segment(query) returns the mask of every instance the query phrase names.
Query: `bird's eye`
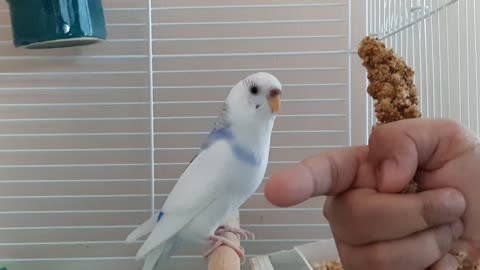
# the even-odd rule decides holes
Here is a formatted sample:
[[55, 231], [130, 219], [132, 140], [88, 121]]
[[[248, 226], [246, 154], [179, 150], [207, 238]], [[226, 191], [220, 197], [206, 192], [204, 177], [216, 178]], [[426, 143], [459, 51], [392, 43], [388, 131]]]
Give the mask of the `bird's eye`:
[[257, 86], [251, 86], [250, 89], [250, 93], [254, 95], [257, 95], [259, 91]]

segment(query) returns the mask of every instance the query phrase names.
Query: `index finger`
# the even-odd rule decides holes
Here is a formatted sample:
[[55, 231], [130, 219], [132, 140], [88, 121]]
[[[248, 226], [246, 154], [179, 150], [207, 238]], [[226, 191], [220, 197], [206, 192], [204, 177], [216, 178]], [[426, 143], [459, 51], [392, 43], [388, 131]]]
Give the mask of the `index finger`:
[[284, 207], [298, 204], [312, 197], [324, 195], [334, 195], [339, 194], [347, 190], [354, 185], [360, 185], [365, 188], [372, 187], [375, 185], [372, 173], [368, 173], [368, 168], [364, 168], [367, 159], [368, 149], [366, 146], [346, 148], [318, 155], [304, 160], [300, 163], [290, 167], [279, 173], [272, 175], [265, 188], [265, 194], [268, 200], [275, 205]]

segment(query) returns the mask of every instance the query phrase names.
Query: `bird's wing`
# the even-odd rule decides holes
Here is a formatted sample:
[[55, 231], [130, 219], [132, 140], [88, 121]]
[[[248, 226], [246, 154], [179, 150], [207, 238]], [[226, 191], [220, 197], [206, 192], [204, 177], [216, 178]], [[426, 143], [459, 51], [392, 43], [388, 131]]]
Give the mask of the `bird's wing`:
[[142, 258], [153, 249], [166, 240], [172, 237], [194, 218], [197, 214], [214, 202], [216, 198], [220, 195], [227, 185], [223, 176], [228, 170], [224, 164], [233, 158], [233, 154], [228, 142], [220, 140], [201, 152], [187, 168], [178, 181], [162, 208], [163, 215], [137, 254], [137, 258]]
[[[160, 217], [160, 214], [165, 214], [162, 212], [158, 212], [160, 213], [155, 213], [155, 215], [151, 217], [142, 224], [138, 226], [127, 236], [126, 241], [130, 243], [137, 241], [144, 236], [151, 233], [159, 221]], [[197, 158], [198, 154], [196, 154], [190, 162], [187, 168], [190, 166], [193, 161]]]

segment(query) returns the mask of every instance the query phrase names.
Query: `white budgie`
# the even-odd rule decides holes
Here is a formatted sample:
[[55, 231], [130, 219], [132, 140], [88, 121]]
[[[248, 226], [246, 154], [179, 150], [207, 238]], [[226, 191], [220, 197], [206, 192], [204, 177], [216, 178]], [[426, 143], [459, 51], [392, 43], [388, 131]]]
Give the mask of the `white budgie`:
[[281, 83], [273, 75], [266, 73], [255, 73], [246, 78], [233, 87], [228, 96], [223, 109], [205, 143], [201, 146], [201, 150], [181, 176], [158, 214], [139, 226], [127, 237], [127, 241], [131, 242], [151, 233], [137, 253], [137, 259], [145, 258], [143, 270], [151, 270], [158, 266], [162, 269], [162, 260], [167, 259], [177, 248], [193, 245], [206, 245], [211, 244], [211, 248], [203, 255], [207, 257], [219, 246], [226, 245], [232, 248], [244, 259], [244, 249], [222, 236], [222, 232], [231, 232], [241, 236], [252, 235], [245, 230], [232, 228], [221, 224], [227, 217], [241, 206], [254, 192], [260, 185], [265, 174], [268, 161], [271, 136], [276, 114], [280, 108]]

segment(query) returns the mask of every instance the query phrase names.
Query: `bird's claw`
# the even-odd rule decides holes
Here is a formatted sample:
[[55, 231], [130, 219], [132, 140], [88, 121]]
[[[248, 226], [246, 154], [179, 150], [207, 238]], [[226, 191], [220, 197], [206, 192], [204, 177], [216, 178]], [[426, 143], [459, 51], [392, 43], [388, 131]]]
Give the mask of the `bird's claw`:
[[212, 246], [203, 256], [204, 258], [208, 258], [216, 249], [223, 245], [227, 246], [234, 250], [240, 258], [241, 264], [243, 264], [246, 260], [244, 248], [230, 240], [222, 236], [215, 235], [209, 237], [209, 240], [212, 245]]
[[218, 236], [222, 236], [225, 234], [224, 233], [228, 232], [232, 233], [236, 235], [241, 239], [250, 240], [248, 239], [254, 240], [255, 238], [255, 234], [251, 232], [240, 228], [236, 228], [231, 226], [225, 225], [221, 225], [223, 226], [218, 227], [214, 234], [214, 235]]

